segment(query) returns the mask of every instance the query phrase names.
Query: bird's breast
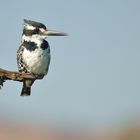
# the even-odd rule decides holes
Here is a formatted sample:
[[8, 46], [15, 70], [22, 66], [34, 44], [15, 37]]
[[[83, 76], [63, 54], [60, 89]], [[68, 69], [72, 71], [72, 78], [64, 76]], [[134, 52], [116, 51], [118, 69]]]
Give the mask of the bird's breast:
[[42, 75], [46, 75], [48, 71], [50, 60], [50, 49], [49, 47], [45, 49], [39, 48], [34, 49], [36, 50], [31, 51], [25, 48], [24, 49], [22, 57], [23, 57], [23, 60], [27, 67], [27, 71], [35, 74]]

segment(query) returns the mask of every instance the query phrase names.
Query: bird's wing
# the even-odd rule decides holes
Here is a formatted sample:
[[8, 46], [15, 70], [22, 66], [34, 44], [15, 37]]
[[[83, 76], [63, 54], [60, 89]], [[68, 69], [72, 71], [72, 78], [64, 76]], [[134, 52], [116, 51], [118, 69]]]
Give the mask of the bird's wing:
[[26, 65], [23, 59], [22, 55], [25, 48], [22, 44], [18, 49], [17, 52], [17, 60], [18, 70], [21, 72], [27, 72]]

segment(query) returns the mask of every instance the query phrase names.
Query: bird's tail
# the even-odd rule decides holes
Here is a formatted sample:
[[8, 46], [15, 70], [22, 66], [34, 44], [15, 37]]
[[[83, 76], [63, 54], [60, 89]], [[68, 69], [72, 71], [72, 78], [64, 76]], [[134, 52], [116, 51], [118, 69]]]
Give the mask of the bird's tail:
[[22, 87], [21, 96], [30, 96], [31, 92], [31, 87], [26, 87], [24, 86]]
[[21, 92], [21, 96], [30, 96], [31, 94], [31, 87], [34, 81], [32, 80], [25, 80], [23, 83], [22, 91]]

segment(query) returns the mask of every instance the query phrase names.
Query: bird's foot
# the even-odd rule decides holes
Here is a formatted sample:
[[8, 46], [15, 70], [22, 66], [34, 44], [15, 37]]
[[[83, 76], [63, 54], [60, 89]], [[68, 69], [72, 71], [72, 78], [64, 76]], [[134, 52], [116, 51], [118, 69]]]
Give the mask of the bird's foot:
[[40, 75], [34, 74], [32, 75], [35, 76], [36, 79], [43, 79], [44, 75]]

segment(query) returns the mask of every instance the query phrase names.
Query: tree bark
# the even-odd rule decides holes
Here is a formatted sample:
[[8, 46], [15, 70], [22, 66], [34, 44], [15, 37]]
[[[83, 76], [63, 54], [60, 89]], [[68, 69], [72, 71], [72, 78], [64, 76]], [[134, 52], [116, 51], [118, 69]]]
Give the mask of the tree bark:
[[2, 87], [4, 82], [7, 80], [19, 81], [20, 82], [24, 81], [25, 79], [29, 79], [34, 80], [41, 79], [44, 77], [42, 76], [34, 75], [30, 73], [20, 73], [22, 72], [11, 71], [0, 68], [0, 87]]

